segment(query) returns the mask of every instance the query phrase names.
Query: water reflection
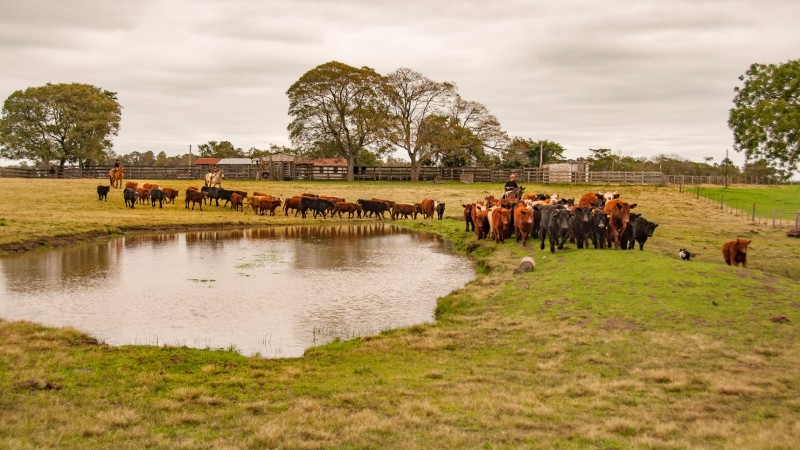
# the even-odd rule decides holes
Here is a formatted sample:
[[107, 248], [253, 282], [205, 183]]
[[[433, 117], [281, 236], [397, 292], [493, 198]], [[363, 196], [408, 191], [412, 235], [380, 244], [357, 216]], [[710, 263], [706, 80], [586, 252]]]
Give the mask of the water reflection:
[[387, 224], [310, 226], [230, 230], [219, 230], [127, 237], [97, 244], [0, 258], [0, 317], [11, 320], [30, 320], [54, 326], [70, 325], [87, 331], [111, 344], [161, 344], [222, 348], [232, 345], [245, 354], [259, 353], [265, 356], [300, 356], [307, 347], [338, 337], [348, 337], [432, 320], [436, 299], [473, 279], [473, 267], [434, 235], [407, 231]]

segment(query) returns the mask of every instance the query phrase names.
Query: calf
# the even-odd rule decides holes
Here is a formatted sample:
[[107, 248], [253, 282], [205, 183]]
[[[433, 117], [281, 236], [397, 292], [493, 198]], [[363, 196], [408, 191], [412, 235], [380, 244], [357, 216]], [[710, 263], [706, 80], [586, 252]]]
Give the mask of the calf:
[[152, 183], [144, 183], [142, 187], [146, 189], [151, 190], [155, 189], [159, 187], [158, 184]]
[[275, 211], [278, 207], [282, 205], [283, 201], [279, 198], [269, 197], [262, 197], [261, 204], [261, 213], [262, 215], [265, 211], [269, 211], [270, 216], [275, 216]]
[[441, 202], [438, 202], [435, 207], [435, 209], [437, 216], [438, 220], [442, 220], [445, 209], [445, 203]]
[[563, 246], [567, 239], [570, 226], [570, 214], [569, 210], [562, 206], [558, 205], [549, 205], [542, 208], [541, 231], [541, 240], [540, 249], [543, 250], [545, 246], [544, 242], [546, 237], [549, 236], [550, 248], [550, 252], [554, 254], [556, 245], [558, 243], [558, 249], [563, 249]]
[[415, 206], [411, 204], [405, 204], [395, 203], [391, 211], [391, 219], [395, 220], [402, 215], [404, 219], [408, 219], [410, 215], [416, 220], [417, 212]]
[[178, 196], [180, 192], [176, 189], [166, 187], [161, 190], [164, 192], [166, 202], [174, 204], [175, 200]]
[[158, 188], [155, 188], [150, 191], [150, 202], [153, 209], [156, 205], [156, 201], [158, 200], [159, 208], [163, 209], [163, 201], [165, 200], [165, 196], [164, 191]]
[[244, 197], [240, 194], [234, 192], [231, 196], [231, 208], [236, 211], [243, 210]]
[[[360, 199], [356, 202], [361, 205], [364, 212], [369, 213], [375, 214], [379, 219], [379, 220], [384, 219], [384, 212], [389, 212], [391, 215], [391, 207], [389, 201], [385, 201], [367, 200]], [[393, 202], [390, 203], [394, 204]]]
[[746, 262], [748, 247], [750, 240], [738, 238], [734, 240], [726, 242], [722, 247], [722, 251], [725, 262], [730, 265], [738, 266], [740, 262], [746, 269]]
[[130, 188], [136, 190], [138, 187], [138, 183], [136, 182], [128, 181], [130, 182], [126, 182], [125, 188], [127, 189]]
[[629, 249], [633, 249], [634, 245], [634, 241], [638, 242], [640, 251], [642, 251], [644, 245], [648, 238], [652, 236], [658, 224], [651, 222], [640, 215], [633, 221], [632, 220], [633, 237], [630, 241]]
[[592, 235], [591, 207], [587, 207], [579, 206], [572, 209], [571, 228], [578, 248], [589, 248], [589, 241]]
[[465, 222], [465, 232], [469, 232], [471, 227], [473, 232], [475, 229], [475, 225], [472, 216], [475, 205], [473, 204], [462, 204], [462, 207], [464, 207], [463, 215]]
[[136, 190], [138, 195], [139, 203], [142, 204], [149, 204], [150, 202], [150, 194], [151, 190], [142, 187]]
[[110, 186], [97, 185], [97, 193], [99, 197], [99, 200], [102, 200], [107, 201], [107, 196], [110, 189]]
[[132, 188], [126, 188], [123, 193], [125, 204], [126, 207], [130, 207], [131, 209], [135, 209], [135, 205], [138, 198], [138, 194], [136, 190]]
[[334, 207], [332, 214], [338, 214], [341, 219], [342, 215], [342, 211], [348, 213], [348, 218], [353, 218], [355, 214], [359, 218], [361, 218], [362, 209], [361, 205], [356, 203], [346, 202], [337, 202]]
[[527, 240], [533, 228], [533, 208], [519, 203], [514, 212], [514, 228], [516, 235], [516, 242], [520, 242], [521, 239], [524, 247], [527, 245]]
[[185, 209], [189, 209], [190, 202], [191, 204], [191, 209], [194, 209], [195, 204], [200, 204], [198, 205], [201, 212], [203, 204], [207, 197], [207, 193], [202, 191], [198, 191], [195, 189], [190, 188], [186, 190], [185, 207]]
[[585, 207], [601, 207], [604, 201], [602, 193], [588, 193], [579, 198], [578, 206]]

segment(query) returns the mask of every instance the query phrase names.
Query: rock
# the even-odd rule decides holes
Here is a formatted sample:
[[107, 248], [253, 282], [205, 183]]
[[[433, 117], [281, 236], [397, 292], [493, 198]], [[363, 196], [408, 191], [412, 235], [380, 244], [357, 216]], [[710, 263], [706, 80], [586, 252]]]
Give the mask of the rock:
[[514, 274], [519, 274], [529, 272], [534, 270], [535, 266], [535, 260], [531, 257], [524, 257], [520, 262], [520, 264], [518, 268], [514, 270]]

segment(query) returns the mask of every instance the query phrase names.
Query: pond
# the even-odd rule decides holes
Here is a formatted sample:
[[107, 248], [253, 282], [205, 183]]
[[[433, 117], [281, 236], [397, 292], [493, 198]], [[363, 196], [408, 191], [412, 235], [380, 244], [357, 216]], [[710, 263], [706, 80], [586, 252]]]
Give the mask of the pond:
[[0, 258], [0, 318], [7, 320], [27, 320], [51, 326], [73, 326], [111, 345], [141, 344], [236, 350], [242, 354], [269, 357], [299, 357], [308, 348], [338, 338], [348, 338], [433, 321], [436, 299], [464, 286], [476, 276], [472, 264], [434, 234], [414, 232], [387, 224], [364, 225], [304, 226], [233, 230], [223, 230], [132, 236], [103, 242]]

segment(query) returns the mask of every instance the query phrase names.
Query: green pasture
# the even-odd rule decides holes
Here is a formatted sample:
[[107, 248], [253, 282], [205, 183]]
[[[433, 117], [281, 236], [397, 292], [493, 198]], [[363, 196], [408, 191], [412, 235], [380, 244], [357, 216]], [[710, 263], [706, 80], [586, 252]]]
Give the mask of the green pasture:
[[[788, 213], [800, 212], [800, 185], [775, 185], [773, 186], [753, 186], [743, 187], [739, 186], [723, 187], [702, 186], [696, 187], [683, 186], [684, 192], [690, 195], [706, 198], [718, 206], [723, 202], [728, 209], [742, 210], [745, 214], [752, 215], [754, 204], [756, 217], [771, 219], [774, 211]], [[794, 218], [790, 216], [792, 223]]]
[[[643, 251], [577, 249], [573, 243], [553, 255], [533, 241], [525, 247], [511, 240], [499, 245], [465, 232], [459, 205], [500, 190], [491, 184], [362, 183], [248, 184], [242, 185], [278, 193], [311, 191], [353, 199], [367, 196], [405, 201], [431, 197], [447, 202], [446, 220], [402, 220], [400, 226], [440, 234], [477, 265], [477, 280], [438, 300], [435, 322], [310, 348], [302, 359], [270, 359], [240, 356], [234, 352], [148, 346], [109, 347], [72, 328], [54, 329], [27, 322], [0, 322], [0, 448], [761, 448], [793, 448], [800, 437], [800, 260], [800, 239], [714, 207], [711, 203], [665, 187], [610, 186], [659, 226]], [[58, 180], [47, 186], [0, 179], [0, 243], [6, 251], [66, 244], [70, 234], [79, 240], [102, 239], [153, 228], [220, 227], [302, 223], [291, 216], [261, 217], [213, 207], [202, 213], [185, 210], [182, 204], [155, 211], [150, 207], [125, 210], [118, 191], [105, 204], [92, 197], [93, 180]], [[748, 270], [724, 265], [720, 244], [739, 236], [752, 239]], [[577, 197], [597, 186], [529, 186], [527, 190]], [[19, 199], [29, 189], [68, 192], [69, 203], [57, 195], [39, 205]], [[523, 256], [535, 257], [536, 270], [519, 276], [512, 273]], [[688, 248], [697, 255], [689, 263], [677, 259], [678, 248]], [[321, 225], [349, 221], [329, 220], [305, 221]]]

